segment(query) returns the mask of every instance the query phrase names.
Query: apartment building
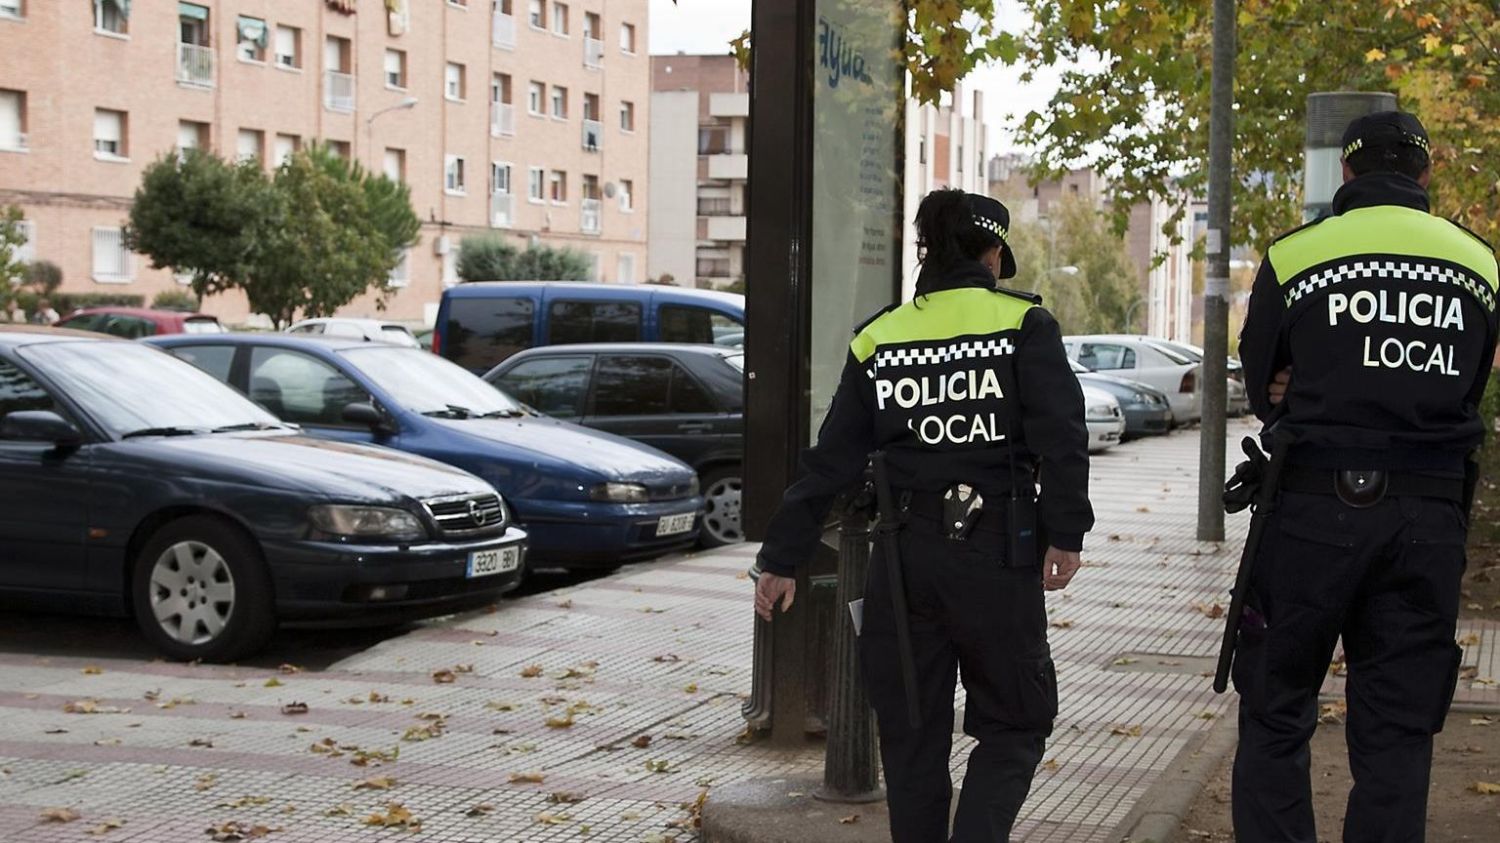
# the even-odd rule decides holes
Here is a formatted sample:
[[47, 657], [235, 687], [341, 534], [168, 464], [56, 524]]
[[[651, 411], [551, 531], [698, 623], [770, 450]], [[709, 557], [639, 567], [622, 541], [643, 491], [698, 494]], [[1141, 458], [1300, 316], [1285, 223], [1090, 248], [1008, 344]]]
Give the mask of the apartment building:
[[961, 86], [937, 105], [921, 104], [913, 98], [908, 100], [905, 115], [905, 150], [904, 203], [905, 237], [903, 251], [903, 291], [908, 298], [913, 294], [919, 265], [917, 259], [915, 217], [920, 201], [932, 190], [949, 187], [982, 194], [986, 192], [986, 170], [988, 135], [983, 120], [983, 92], [973, 91], [969, 113], [964, 112], [965, 94]]
[[[0, 0], [0, 203], [21, 205], [30, 237], [26, 254], [61, 265], [65, 291], [118, 291], [150, 298], [180, 281], [123, 248], [120, 231], [142, 172], [151, 161], [180, 148], [201, 147], [225, 157], [258, 158], [269, 169], [313, 139], [411, 186], [413, 206], [423, 222], [422, 238], [392, 275], [388, 317], [430, 321], [443, 287], [456, 281], [457, 251], [463, 236], [498, 231], [523, 247], [532, 242], [577, 248], [592, 256], [596, 281], [642, 281], [646, 254], [647, 125], [650, 103], [646, 0], [195, 0], [191, 2], [104, 0]], [[226, 296], [207, 301], [205, 308], [233, 322], [249, 316], [242, 298]], [[374, 301], [367, 296], [344, 309], [349, 315], [375, 315]]]
[[670, 276], [674, 283], [685, 286], [724, 287], [743, 279], [746, 232], [745, 200], [748, 166], [746, 141], [749, 110], [748, 77], [731, 55], [677, 55], [652, 57], [650, 262], [650, 277]]

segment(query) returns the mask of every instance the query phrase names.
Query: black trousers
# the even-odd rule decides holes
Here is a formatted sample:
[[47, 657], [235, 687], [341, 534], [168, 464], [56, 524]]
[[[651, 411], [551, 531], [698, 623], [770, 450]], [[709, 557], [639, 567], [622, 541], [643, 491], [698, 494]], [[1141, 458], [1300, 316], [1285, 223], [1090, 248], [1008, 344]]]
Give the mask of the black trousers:
[[877, 718], [894, 843], [940, 843], [949, 839], [951, 784], [949, 764], [953, 732], [955, 680], [961, 670], [967, 697], [963, 730], [979, 741], [970, 755], [951, 838], [958, 843], [1004, 843], [1027, 795], [1057, 711], [1056, 677], [1046, 637], [1047, 626], [1039, 566], [1006, 569], [999, 564], [1004, 542], [999, 533], [975, 533], [967, 542], [951, 542], [932, 523], [915, 520], [899, 533], [922, 716], [921, 729], [911, 729], [902, 682], [885, 560], [878, 544], [870, 566], [860, 644], [861, 669]]
[[1342, 635], [1348, 670], [1346, 739], [1354, 785], [1347, 804], [1343, 840], [1353, 843], [1423, 841], [1433, 737], [1441, 729], [1454, 692], [1462, 651], [1454, 642], [1467, 528], [1459, 505], [1439, 499], [1388, 498], [1367, 509], [1353, 509], [1331, 495], [1285, 493], [1265, 530], [1253, 572], [1233, 675], [1240, 698], [1240, 742], [1233, 769], [1233, 814], [1236, 839], [1242, 843], [1316, 843], [1309, 771], [1309, 740], [1317, 725], [1319, 687], [1325, 678], [1337, 637]]

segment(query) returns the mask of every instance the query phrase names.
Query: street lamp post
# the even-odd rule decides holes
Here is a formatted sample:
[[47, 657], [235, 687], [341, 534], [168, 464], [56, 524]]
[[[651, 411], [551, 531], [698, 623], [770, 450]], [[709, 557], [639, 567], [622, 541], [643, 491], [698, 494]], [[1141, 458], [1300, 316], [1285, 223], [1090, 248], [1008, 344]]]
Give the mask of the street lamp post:
[[[418, 99], [414, 97], [407, 97], [392, 105], [374, 112], [365, 120], [366, 132], [366, 146], [373, 153], [372, 127], [375, 120], [379, 117], [387, 113], [398, 110], [408, 110], [418, 105]], [[372, 161], [372, 169], [378, 165], [379, 161]]]

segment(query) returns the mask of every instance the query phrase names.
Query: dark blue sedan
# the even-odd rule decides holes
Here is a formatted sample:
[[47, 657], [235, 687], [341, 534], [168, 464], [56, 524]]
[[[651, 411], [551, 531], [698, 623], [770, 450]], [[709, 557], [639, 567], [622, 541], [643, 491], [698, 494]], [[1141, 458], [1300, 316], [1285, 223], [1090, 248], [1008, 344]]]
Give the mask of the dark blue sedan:
[[281, 621], [379, 621], [492, 603], [522, 576], [525, 534], [511, 524], [503, 501], [489, 484], [451, 466], [379, 448], [314, 439], [300, 434], [227, 387], [167, 354], [134, 342], [66, 330], [0, 325], [0, 597], [23, 606], [132, 616], [158, 649], [182, 659], [231, 660], [258, 650]]
[[298, 424], [311, 435], [344, 441], [379, 444], [445, 462], [481, 476], [502, 493], [529, 534], [531, 567], [608, 567], [692, 546], [698, 537], [703, 503], [694, 471], [678, 460], [643, 444], [538, 415], [457, 365], [421, 350], [358, 340], [265, 334], [155, 337], [148, 341], [166, 348], [247, 395], [283, 421]]

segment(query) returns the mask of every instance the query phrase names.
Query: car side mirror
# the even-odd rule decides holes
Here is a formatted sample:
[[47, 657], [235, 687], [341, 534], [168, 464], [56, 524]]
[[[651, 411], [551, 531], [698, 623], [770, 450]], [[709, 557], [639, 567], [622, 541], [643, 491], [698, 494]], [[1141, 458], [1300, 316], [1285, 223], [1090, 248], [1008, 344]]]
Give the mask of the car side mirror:
[[367, 426], [376, 433], [383, 434], [395, 433], [394, 427], [386, 416], [373, 404], [369, 402], [355, 402], [345, 406], [341, 415], [344, 422]]
[[74, 448], [83, 442], [82, 432], [72, 423], [53, 411], [13, 411], [0, 420], [0, 439], [28, 441], [48, 441], [60, 448]]

